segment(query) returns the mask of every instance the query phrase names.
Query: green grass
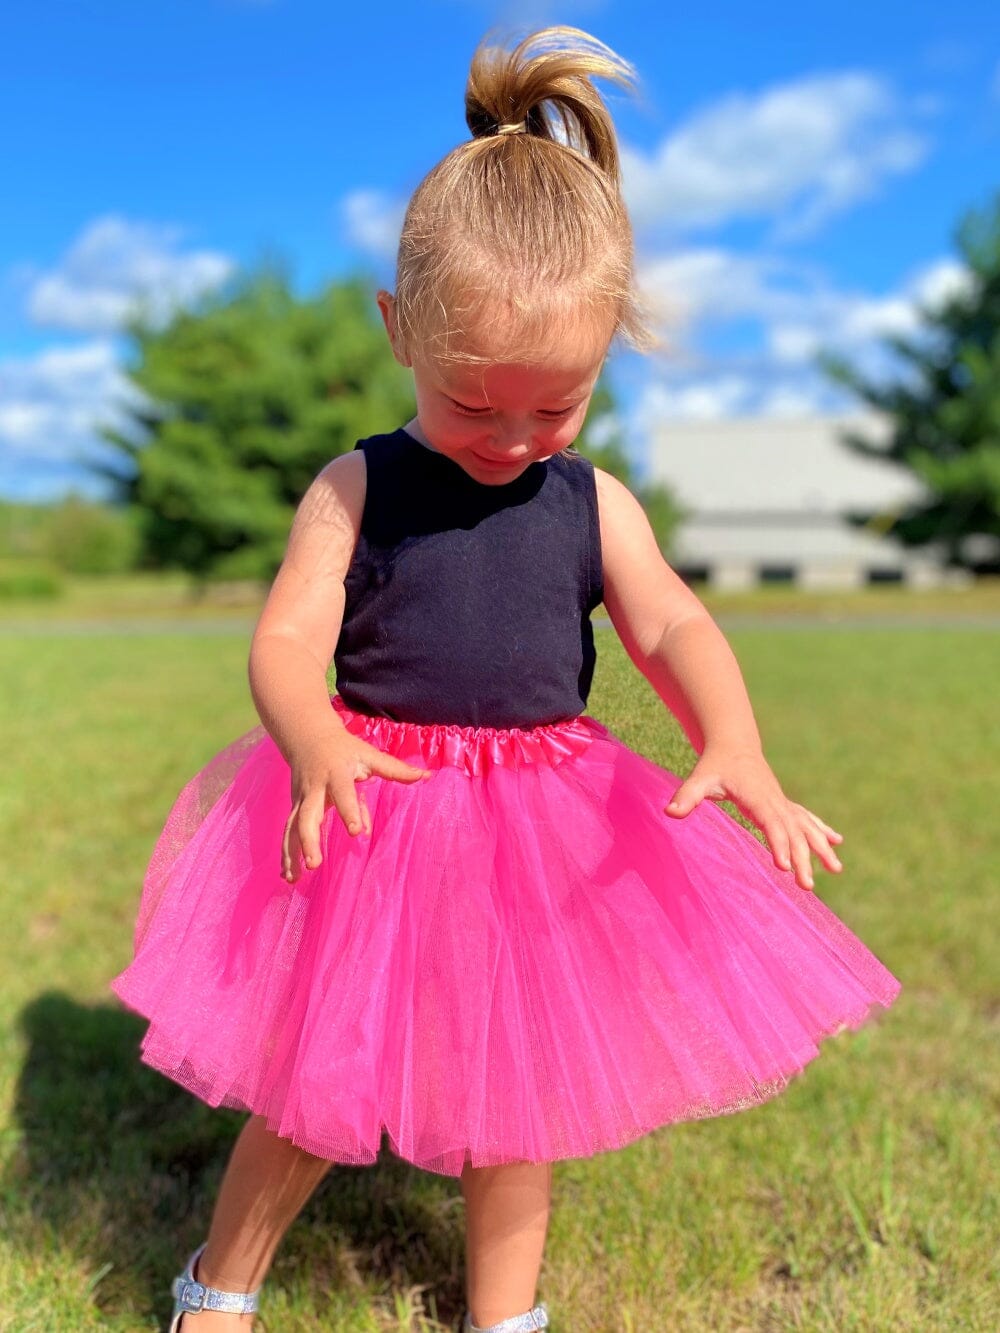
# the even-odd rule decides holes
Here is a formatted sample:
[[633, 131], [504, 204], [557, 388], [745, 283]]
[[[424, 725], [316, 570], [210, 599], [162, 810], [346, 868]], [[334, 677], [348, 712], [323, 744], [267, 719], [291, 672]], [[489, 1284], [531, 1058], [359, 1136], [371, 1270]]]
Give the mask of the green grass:
[[[117, 619], [135, 617], [149, 619], [233, 617], [234, 621], [257, 616], [267, 587], [252, 581], [225, 581], [207, 584], [199, 590], [185, 573], [152, 572], [94, 576], [60, 576], [62, 591], [58, 598], [0, 597], [0, 625], [35, 620]], [[784, 585], [764, 586], [744, 592], [721, 592], [699, 588], [699, 594], [714, 613], [762, 616], [803, 614], [819, 619], [939, 616], [944, 617], [1000, 617], [1000, 578], [983, 578], [967, 586], [920, 589], [889, 585], [856, 590], [813, 591]]]
[[1000, 577], [980, 579], [962, 587], [913, 588], [889, 584], [857, 589], [815, 591], [790, 585], [765, 585], [738, 593], [700, 589], [699, 594], [714, 614], [799, 615], [835, 620], [846, 617], [876, 620], [882, 617], [930, 616], [949, 617], [997, 617], [1000, 613]]
[[[241, 619], [257, 613], [266, 594], [266, 586], [253, 581], [221, 581], [197, 587], [189, 576], [180, 572], [152, 572], [116, 575], [80, 576], [59, 575], [61, 594], [56, 598], [0, 597], [0, 624], [44, 619], [48, 621], [91, 619], [110, 620], [137, 617], [144, 619], [217, 617], [230, 614]], [[8, 568], [16, 570], [17, 562], [8, 562]]]
[[[539, 1296], [550, 1304], [554, 1333], [991, 1330], [996, 1327], [1000, 1173], [998, 1138], [1000, 990], [996, 957], [995, 689], [998, 636], [990, 631], [907, 629], [734, 633], [771, 759], [789, 791], [845, 832], [843, 876], [819, 875], [818, 891], [904, 983], [900, 1000], [862, 1030], [837, 1036], [782, 1096], [749, 1112], [666, 1127], [618, 1152], [558, 1164]], [[226, 741], [257, 723], [245, 683], [246, 631], [227, 636], [10, 637], [0, 640], [0, 715], [6, 764], [0, 798], [5, 863], [0, 978], [0, 1327], [7, 1333], [153, 1329], [165, 1325], [168, 1279], [204, 1234], [215, 1188], [242, 1117], [211, 1111], [136, 1061], [142, 1023], [111, 1000], [106, 981], [128, 961], [138, 888], [154, 838], [180, 785]], [[335, 1168], [283, 1244], [267, 1288], [262, 1330], [284, 1333], [455, 1329], [462, 1309], [462, 1204], [457, 1184], [384, 1155], [375, 1168]], [[592, 712], [649, 755], [684, 771], [691, 757], [662, 708], [605, 631]]]

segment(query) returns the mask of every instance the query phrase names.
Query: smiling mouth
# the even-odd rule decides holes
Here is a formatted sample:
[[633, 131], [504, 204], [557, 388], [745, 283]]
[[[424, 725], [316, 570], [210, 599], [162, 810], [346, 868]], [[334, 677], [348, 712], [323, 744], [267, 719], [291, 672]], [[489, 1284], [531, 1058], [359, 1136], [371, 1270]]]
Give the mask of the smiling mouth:
[[474, 452], [474, 456], [479, 464], [489, 469], [508, 470], [519, 467], [530, 459], [506, 460], [500, 460], [485, 457]]

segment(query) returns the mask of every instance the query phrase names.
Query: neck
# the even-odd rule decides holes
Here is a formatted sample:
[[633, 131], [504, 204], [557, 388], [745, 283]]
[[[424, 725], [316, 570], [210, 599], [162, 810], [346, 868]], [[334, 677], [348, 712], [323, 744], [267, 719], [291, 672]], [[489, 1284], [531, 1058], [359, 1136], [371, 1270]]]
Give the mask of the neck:
[[437, 452], [426, 436], [420, 425], [418, 418], [414, 417], [411, 421], [407, 423], [403, 428], [413, 439], [427, 448]]

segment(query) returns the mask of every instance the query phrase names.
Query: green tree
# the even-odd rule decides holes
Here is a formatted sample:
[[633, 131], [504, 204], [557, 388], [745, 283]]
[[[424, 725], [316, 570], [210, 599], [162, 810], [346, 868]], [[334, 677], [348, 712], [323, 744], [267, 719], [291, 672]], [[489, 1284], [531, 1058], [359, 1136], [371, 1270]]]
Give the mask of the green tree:
[[[660, 484], [644, 484], [636, 478], [634, 466], [625, 450], [617, 421], [615, 400], [606, 377], [602, 376], [595, 389], [581, 433], [575, 443], [578, 450], [598, 466], [629, 487], [642, 504], [661, 550], [668, 554], [677, 528], [685, 513], [668, 488]], [[615, 424], [609, 434], [606, 428], [609, 421]]]
[[968, 286], [938, 307], [921, 309], [924, 328], [918, 337], [890, 337], [886, 341], [906, 363], [908, 372], [895, 384], [874, 384], [840, 357], [826, 353], [820, 361], [828, 373], [892, 419], [891, 435], [881, 445], [855, 432], [845, 434], [845, 442], [862, 453], [891, 460], [910, 468], [924, 484], [927, 495], [896, 516], [866, 515], [868, 519], [882, 519], [885, 530], [907, 545], [939, 543], [950, 561], [992, 571], [1000, 570], [1000, 193], [989, 208], [965, 215], [956, 232], [956, 242], [968, 268]]
[[126, 372], [143, 399], [124, 408], [125, 424], [100, 433], [123, 454], [123, 464], [91, 465], [113, 483], [117, 498], [139, 510], [144, 564], [149, 567], [181, 567], [197, 577], [272, 578], [280, 563], [296, 505], [319, 469], [365, 435], [392, 429], [412, 415], [413, 399], [408, 375], [394, 360], [367, 285], [355, 280], [333, 284], [314, 299], [297, 299], [279, 273], [268, 271], [245, 276], [158, 327], [141, 315], [128, 328], [134, 346]]

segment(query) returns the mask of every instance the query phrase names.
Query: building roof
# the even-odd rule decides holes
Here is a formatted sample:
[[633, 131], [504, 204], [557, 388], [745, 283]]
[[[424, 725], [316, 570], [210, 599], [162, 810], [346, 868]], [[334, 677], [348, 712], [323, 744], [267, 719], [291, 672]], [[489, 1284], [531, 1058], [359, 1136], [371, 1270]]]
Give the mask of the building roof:
[[821, 417], [739, 418], [687, 421], [665, 420], [653, 440], [650, 456], [651, 480], [666, 484], [693, 517], [711, 513], [778, 515], [795, 513], [832, 515], [865, 510], [891, 511], [924, 494], [922, 486], [907, 469], [856, 453], [840, 440], [841, 431], [849, 428], [877, 442], [888, 435], [888, 420], [872, 413]]

